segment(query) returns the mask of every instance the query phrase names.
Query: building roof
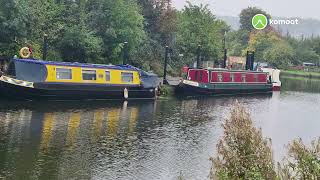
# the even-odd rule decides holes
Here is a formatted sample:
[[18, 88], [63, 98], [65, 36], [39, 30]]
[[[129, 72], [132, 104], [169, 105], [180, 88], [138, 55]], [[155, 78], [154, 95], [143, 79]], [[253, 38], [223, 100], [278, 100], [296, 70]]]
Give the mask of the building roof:
[[229, 56], [228, 58], [228, 62], [231, 64], [237, 63], [241, 64], [245, 64], [246, 62], [246, 58], [242, 57], [233, 56]]

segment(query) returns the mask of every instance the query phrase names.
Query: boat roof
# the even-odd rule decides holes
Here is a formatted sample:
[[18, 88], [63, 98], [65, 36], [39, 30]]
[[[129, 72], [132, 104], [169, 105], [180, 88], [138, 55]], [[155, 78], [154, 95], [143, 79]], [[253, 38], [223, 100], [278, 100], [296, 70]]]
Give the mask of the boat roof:
[[189, 68], [189, 70], [201, 70], [214, 71], [229, 72], [240, 72], [255, 73], [265, 73], [261, 71], [242, 70], [236, 70], [230, 69], [232, 70], [225, 68], [199, 68], [201, 69], [197, 68]]
[[142, 71], [138, 68], [130, 65], [113, 65], [95, 64], [86, 63], [70, 62], [62, 62], [52, 61], [48, 61], [33, 59], [13, 59], [16, 61], [31, 63], [37, 64], [50, 65], [64, 66], [77, 67], [91, 68], [106, 69], [124, 70], [135, 71]]

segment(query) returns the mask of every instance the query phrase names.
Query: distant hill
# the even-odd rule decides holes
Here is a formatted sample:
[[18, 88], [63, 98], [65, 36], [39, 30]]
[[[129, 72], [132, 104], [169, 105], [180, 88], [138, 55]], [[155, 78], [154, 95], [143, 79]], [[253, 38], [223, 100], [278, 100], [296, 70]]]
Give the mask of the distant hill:
[[[299, 20], [299, 24], [297, 25], [274, 25], [275, 29], [276, 29], [281, 33], [284, 35], [288, 33], [292, 36], [293, 36], [298, 38], [303, 37], [320, 36], [320, 20], [312, 19], [304, 19], [298, 18]], [[226, 21], [228, 25], [230, 25], [233, 30], [238, 30], [240, 27], [239, 17], [225, 16], [217, 16], [217, 18]], [[276, 17], [273, 19], [288, 19], [286, 18]]]

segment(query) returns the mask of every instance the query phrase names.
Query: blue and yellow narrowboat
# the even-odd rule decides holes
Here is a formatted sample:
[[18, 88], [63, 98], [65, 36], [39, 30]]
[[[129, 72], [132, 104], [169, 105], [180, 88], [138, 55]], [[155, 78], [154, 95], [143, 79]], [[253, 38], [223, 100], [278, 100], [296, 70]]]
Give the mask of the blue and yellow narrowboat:
[[151, 99], [155, 98], [158, 84], [158, 78], [155, 74], [145, 72], [135, 67], [128, 65], [110, 65], [88, 64], [73, 62], [57, 62], [29, 59], [13, 59], [9, 66], [9, 71], [0, 77], [0, 96], [7, 98], [33, 100], [38, 100], [42, 99], [51, 100], [85, 100], [124, 99]]

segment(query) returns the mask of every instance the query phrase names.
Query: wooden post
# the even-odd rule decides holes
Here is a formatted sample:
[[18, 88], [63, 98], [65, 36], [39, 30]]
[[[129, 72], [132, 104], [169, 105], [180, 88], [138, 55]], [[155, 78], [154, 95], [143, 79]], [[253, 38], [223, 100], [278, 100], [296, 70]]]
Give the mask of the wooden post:
[[48, 35], [46, 34], [44, 34], [43, 43], [43, 60], [46, 60], [47, 56], [48, 42]]
[[227, 55], [226, 42], [226, 32], [225, 30], [223, 41], [224, 56], [223, 63], [223, 68], [226, 68], [227, 59]]
[[250, 55], [250, 70], [253, 71], [254, 69], [254, 59], [255, 53], [253, 50]]
[[250, 64], [249, 51], [247, 51], [246, 60], [245, 70], [249, 70], [250, 68]]
[[197, 54], [197, 67], [198, 69], [201, 68], [201, 45], [198, 45]]
[[167, 77], [167, 67], [169, 55], [169, 48], [167, 45], [165, 48], [165, 58], [164, 67], [164, 71], [163, 84], [168, 84]]
[[123, 59], [123, 63], [124, 65], [129, 63], [129, 54], [128, 50], [129, 52], [128, 46], [128, 42], [124, 42], [124, 48]]
[[224, 49], [224, 55], [223, 68], [226, 68], [227, 64], [227, 49]]

